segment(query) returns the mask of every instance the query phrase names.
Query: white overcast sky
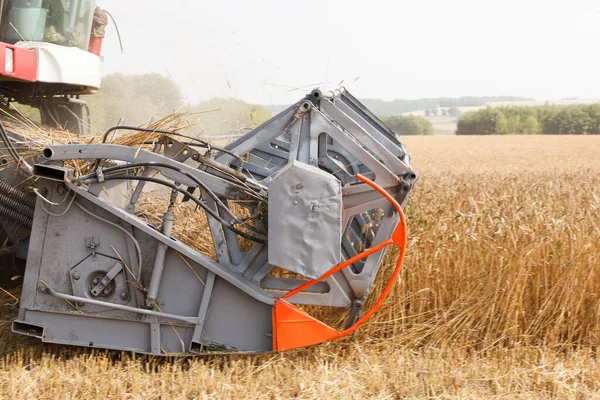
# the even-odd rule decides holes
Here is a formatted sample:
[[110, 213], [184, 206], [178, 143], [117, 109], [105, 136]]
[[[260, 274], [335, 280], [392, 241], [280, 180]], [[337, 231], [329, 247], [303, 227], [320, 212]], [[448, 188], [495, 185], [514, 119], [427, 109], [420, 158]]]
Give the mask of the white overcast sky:
[[449, 96], [517, 95], [542, 99], [556, 99], [569, 97], [600, 98], [600, 2], [596, 0], [430, 0], [364, 1], [210, 0], [97, 0], [97, 4], [111, 12], [119, 25], [125, 48], [124, 54], [120, 54], [114, 26], [109, 28], [104, 47], [104, 74], [119, 72], [126, 74], [156, 72], [170, 76], [180, 85], [189, 102], [216, 97], [235, 97], [251, 102], [266, 104], [291, 103], [306, 92], [289, 88], [320, 86], [332, 89], [341, 82], [358, 97], [383, 99]]

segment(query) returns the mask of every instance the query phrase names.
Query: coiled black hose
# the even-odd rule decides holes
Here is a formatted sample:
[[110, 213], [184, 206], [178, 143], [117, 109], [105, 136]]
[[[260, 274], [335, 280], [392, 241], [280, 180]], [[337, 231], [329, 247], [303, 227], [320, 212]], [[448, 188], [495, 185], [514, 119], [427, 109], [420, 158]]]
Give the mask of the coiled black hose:
[[4, 216], [13, 220], [28, 228], [32, 228], [32, 219], [26, 216], [21, 214], [17, 211], [7, 207], [0, 203], [0, 215]]
[[3, 193], [7, 195], [11, 198], [15, 199], [28, 206], [29, 208], [34, 209], [35, 207], [36, 200], [35, 196], [31, 196], [17, 189], [12, 186], [1, 180], [0, 181], [0, 193]]
[[10, 197], [4, 193], [0, 193], [0, 204], [1, 204], [14, 210], [21, 214], [30, 218], [33, 218], [34, 213], [34, 209], [22, 202], [13, 197]]

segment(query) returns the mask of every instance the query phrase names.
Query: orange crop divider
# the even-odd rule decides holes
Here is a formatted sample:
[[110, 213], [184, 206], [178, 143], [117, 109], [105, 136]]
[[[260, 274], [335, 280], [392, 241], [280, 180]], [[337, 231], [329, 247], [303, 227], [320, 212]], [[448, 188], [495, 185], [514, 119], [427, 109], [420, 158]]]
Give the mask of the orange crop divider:
[[[377, 245], [364, 251], [334, 267], [317, 279], [311, 280], [275, 300], [272, 317], [273, 333], [273, 350], [281, 351], [313, 345], [345, 336], [353, 333], [369, 319], [380, 308], [387, 297], [399, 275], [404, 258], [407, 241], [407, 234], [405, 217], [401, 207], [395, 199], [381, 187], [361, 174], [357, 174], [356, 178], [367, 184], [384, 196], [396, 209], [400, 217], [399, 222], [391, 237]], [[379, 251], [392, 244], [400, 248], [400, 254], [395, 268], [389, 281], [378, 299], [371, 309], [370, 309], [350, 327], [342, 331], [338, 331], [311, 316], [294, 305], [285, 300], [299, 293], [359, 260]]]

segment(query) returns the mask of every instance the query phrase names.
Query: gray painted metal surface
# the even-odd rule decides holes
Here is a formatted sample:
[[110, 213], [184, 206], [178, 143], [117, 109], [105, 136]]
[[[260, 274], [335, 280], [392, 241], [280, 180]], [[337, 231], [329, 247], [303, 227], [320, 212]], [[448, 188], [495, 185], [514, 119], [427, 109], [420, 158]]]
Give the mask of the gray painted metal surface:
[[341, 261], [342, 211], [342, 196], [340, 183], [334, 176], [315, 167], [294, 161], [287, 167], [277, 172], [269, 184], [269, 216], [268, 220], [269, 242], [269, 263], [310, 278], [316, 279]]
[[[396, 135], [346, 91], [324, 96], [318, 89], [267, 122], [226, 146], [227, 152], [210, 151], [202, 153], [189, 144], [164, 136], [151, 151], [110, 144], [77, 144], [49, 146], [38, 161], [40, 178], [34, 185], [44, 199], [38, 198], [33, 216], [19, 313], [13, 331], [33, 335], [49, 342], [134, 351], [159, 355], [219, 352], [263, 352], [272, 350], [272, 312], [274, 300], [309, 279], [319, 277], [337, 264], [390, 237], [399, 218], [387, 201], [371, 188], [354, 178], [358, 172], [372, 179], [404, 205], [417, 177], [411, 168], [406, 150]], [[327, 278], [291, 299], [295, 304], [358, 308], [368, 295], [384, 255], [380, 251]], [[171, 237], [176, 199], [188, 201], [205, 210], [216, 259]], [[135, 213], [137, 202], [143, 195], [143, 186], [148, 182], [168, 187], [173, 205], [163, 211], [162, 226], [156, 228]], [[68, 160], [89, 160], [100, 169], [80, 178], [61, 168]], [[234, 213], [233, 203], [243, 206], [250, 218], [244, 219]], [[274, 274], [275, 266], [285, 270], [288, 274]], [[0, 215], [0, 224], [6, 226], [8, 216]]]

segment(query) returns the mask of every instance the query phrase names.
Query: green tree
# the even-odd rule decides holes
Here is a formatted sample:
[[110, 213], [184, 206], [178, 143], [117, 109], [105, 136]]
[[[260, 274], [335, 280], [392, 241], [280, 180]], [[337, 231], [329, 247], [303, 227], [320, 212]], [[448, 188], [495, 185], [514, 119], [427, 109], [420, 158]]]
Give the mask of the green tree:
[[448, 113], [449, 115], [457, 117], [461, 115], [462, 113], [459, 108], [458, 108], [454, 106], [448, 109]]
[[506, 131], [504, 132], [496, 132], [499, 134], [519, 134], [523, 133], [522, 125], [521, 120], [521, 116], [517, 114], [513, 115], [510, 115], [507, 119]]
[[383, 122], [387, 124], [392, 130], [401, 136], [406, 135], [432, 135], [434, 132], [433, 127], [427, 119], [410, 115], [394, 115], [383, 118]]
[[600, 104], [563, 106], [545, 104], [541, 106], [519, 107], [503, 107], [482, 109], [478, 111], [466, 113], [460, 117], [457, 123], [457, 134], [461, 135], [480, 134], [580, 134], [600, 134]]
[[271, 118], [271, 113], [262, 106], [254, 104], [250, 104], [238, 99], [224, 99], [220, 98], [204, 101], [190, 108], [190, 121], [196, 124], [199, 132], [206, 136], [236, 134], [260, 125]]
[[117, 124], [120, 118], [124, 118], [124, 122], [129, 125], [141, 125], [173, 113], [183, 105], [183, 98], [180, 88], [170, 79], [157, 74], [152, 74], [128, 76], [120, 74], [112, 74], [103, 78], [101, 89], [94, 96], [86, 96], [85, 99], [90, 105], [92, 112], [93, 130], [102, 131]]
[[509, 127], [509, 123], [507, 119], [504, 114], [499, 114], [496, 119], [495, 132], [497, 134], [506, 134], [510, 133]]
[[462, 115], [457, 122], [457, 135], [489, 135], [497, 133], [497, 127], [504, 129], [505, 124], [503, 120], [505, 117], [501, 110], [497, 108], [488, 107], [477, 111], [471, 111]]
[[523, 124], [523, 133], [531, 135], [540, 133], [540, 125], [538, 121], [535, 117], [531, 116], [528, 116], [525, 120]]

